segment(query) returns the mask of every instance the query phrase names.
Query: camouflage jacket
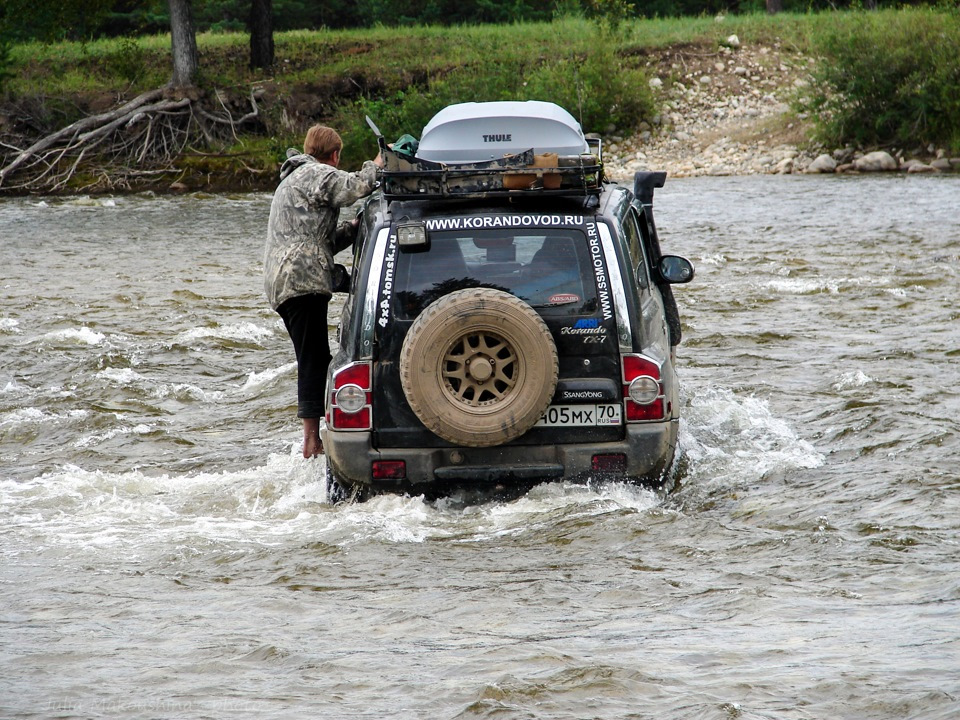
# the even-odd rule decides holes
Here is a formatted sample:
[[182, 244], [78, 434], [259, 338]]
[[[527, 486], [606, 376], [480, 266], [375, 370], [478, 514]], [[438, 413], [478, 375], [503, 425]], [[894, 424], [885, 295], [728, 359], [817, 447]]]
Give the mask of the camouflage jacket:
[[289, 298], [309, 294], [331, 295], [333, 255], [351, 245], [356, 235], [350, 223], [337, 224], [340, 208], [348, 206], [372, 192], [376, 184], [378, 169], [374, 162], [366, 161], [360, 171], [353, 173], [344, 172], [304, 154], [296, 154], [285, 160], [280, 173], [281, 181], [274, 195], [270, 213], [264, 257], [264, 289], [271, 308], [276, 309]]

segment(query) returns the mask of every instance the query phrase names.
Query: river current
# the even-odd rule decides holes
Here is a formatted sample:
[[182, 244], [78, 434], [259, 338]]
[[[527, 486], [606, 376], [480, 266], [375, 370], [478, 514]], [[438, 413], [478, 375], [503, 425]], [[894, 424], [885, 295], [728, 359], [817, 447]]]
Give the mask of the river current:
[[664, 251], [685, 255], [697, 265], [696, 281], [675, 291], [685, 326], [678, 357], [683, 414], [676, 490], [665, 495], [629, 486], [546, 484], [513, 501], [381, 497], [360, 505], [327, 505], [322, 461], [301, 459], [292, 348], [281, 323], [265, 304], [259, 271], [269, 195], [3, 199], [0, 209], [0, 718], [307, 718], [559, 720], [955, 720], [960, 707], [960, 177], [877, 177], [770, 177], [671, 179], [655, 196]]

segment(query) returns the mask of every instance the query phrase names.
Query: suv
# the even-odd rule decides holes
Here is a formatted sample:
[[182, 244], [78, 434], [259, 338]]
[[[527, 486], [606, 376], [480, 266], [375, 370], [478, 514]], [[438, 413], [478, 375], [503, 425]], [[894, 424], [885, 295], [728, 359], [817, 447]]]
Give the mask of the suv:
[[633, 190], [603, 181], [600, 140], [586, 138], [574, 118], [554, 104], [538, 102], [498, 102], [451, 105], [432, 119], [417, 142], [380, 147], [386, 161], [380, 190], [363, 206], [348, 293], [339, 328], [339, 349], [330, 365], [323, 440], [327, 455], [328, 491], [332, 501], [391, 491], [440, 496], [462, 488], [520, 492], [542, 481], [565, 479], [618, 479], [664, 484], [677, 444], [679, 402], [674, 349], [681, 337], [679, 318], [670, 285], [692, 281], [694, 269], [686, 259], [661, 253], [652, 212], [653, 189], [664, 185], [666, 173], [637, 173]]

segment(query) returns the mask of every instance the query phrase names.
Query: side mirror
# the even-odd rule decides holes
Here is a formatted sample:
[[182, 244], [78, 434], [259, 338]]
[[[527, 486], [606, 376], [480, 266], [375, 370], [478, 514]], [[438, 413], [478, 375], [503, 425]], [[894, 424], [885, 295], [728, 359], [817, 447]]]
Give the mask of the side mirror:
[[688, 283], [693, 280], [695, 272], [692, 263], [685, 258], [678, 256], [666, 255], [662, 256], [658, 264], [658, 270], [661, 277], [666, 283], [673, 284], [681, 284]]
[[350, 291], [351, 277], [345, 266], [339, 264], [335, 264], [332, 273], [332, 292], [343, 293], [347, 293]]

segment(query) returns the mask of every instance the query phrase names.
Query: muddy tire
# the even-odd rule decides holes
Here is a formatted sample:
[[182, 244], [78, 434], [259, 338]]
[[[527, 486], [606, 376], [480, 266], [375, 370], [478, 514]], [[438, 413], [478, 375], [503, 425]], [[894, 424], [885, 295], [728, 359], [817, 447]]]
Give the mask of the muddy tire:
[[428, 306], [413, 323], [404, 341], [400, 358], [401, 383], [409, 405], [423, 424], [436, 435], [454, 444], [471, 447], [488, 447], [502, 444], [522, 435], [538, 421], [553, 397], [558, 377], [557, 351], [549, 330], [534, 309], [513, 295], [493, 289], [475, 288], [448, 294]]
[[364, 502], [366, 499], [366, 493], [364, 493], [362, 488], [355, 486], [339, 477], [332, 469], [329, 464], [329, 460], [327, 460], [326, 474], [327, 486], [327, 502], [332, 505], [336, 505], [344, 503]]

